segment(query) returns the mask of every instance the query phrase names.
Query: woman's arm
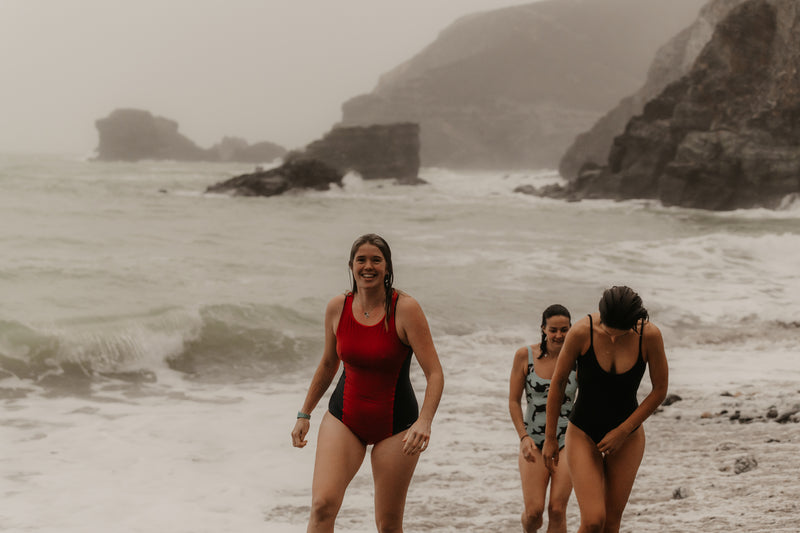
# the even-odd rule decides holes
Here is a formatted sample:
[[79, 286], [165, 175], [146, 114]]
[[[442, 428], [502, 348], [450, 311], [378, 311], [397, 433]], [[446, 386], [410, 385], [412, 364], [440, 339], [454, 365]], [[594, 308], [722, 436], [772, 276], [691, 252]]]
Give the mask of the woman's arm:
[[443, 370], [433, 342], [428, 323], [420, 305], [415, 299], [406, 294], [401, 294], [398, 298], [396, 309], [396, 326], [401, 341], [409, 345], [412, 349], [426, 378], [426, 390], [418, 418], [405, 435], [403, 453], [412, 454], [426, 449], [430, 436], [432, 421], [440, 401], [444, 385]]
[[522, 347], [516, 351], [512, 366], [509, 383], [509, 411], [511, 419], [520, 440], [520, 450], [526, 460], [530, 462], [535, 462], [535, 456], [533, 452], [534, 444], [531, 438], [527, 438], [528, 434], [525, 427], [521, 399], [523, 394], [528, 371], [528, 352], [527, 347]]
[[524, 386], [527, 375], [527, 347], [523, 347], [516, 351], [512, 366], [509, 383], [509, 410], [510, 416], [518, 436], [521, 440], [527, 433], [524, 423], [523, 411], [521, 405], [521, 400], [524, 390]]
[[643, 356], [648, 364], [649, 374], [652, 386], [651, 390], [634, 412], [619, 426], [607, 434], [598, 444], [598, 448], [601, 453], [613, 453], [620, 446], [627, 436], [637, 428], [659, 407], [666, 397], [668, 386], [668, 366], [661, 332], [654, 324], [647, 322], [644, 329], [643, 348]]
[[[311, 413], [327, 390], [336, 375], [340, 363], [336, 350], [335, 325], [338, 321], [344, 304], [344, 296], [340, 295], [332, 299], [327, 306], [325, 316], [325, 337], [322, 357], [313, 377], [304, 402], [301, 409], [302, 413]], [[308, 443], [305, 439], [310, 427], [309, 419], [298, 418], [292, 433], [293, 447], [303, 447]]]
[[590, 331], [588, 318], [583, 318], [570, 329], [566, 336], [564, 344], [559, 354], [551, 380], [546, 409], [545, 441], [542, 450], [545, 466], [552, 472], [558, 464], [558, 448], [557, 432], [558, 422], [570, 373], [575, 367], [577, 359], [584, 351], [589, 342]]

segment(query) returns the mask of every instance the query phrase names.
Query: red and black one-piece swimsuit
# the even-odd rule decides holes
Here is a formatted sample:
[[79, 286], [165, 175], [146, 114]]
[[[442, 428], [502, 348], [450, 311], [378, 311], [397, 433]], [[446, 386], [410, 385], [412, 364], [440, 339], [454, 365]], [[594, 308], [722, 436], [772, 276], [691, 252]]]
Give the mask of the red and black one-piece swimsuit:
[[329, 402], [329, 411], [340, 420], [365, 444], [373, 444], [409, 428], [418, 418], [418, 404], [409, 377], [412, 349], [401, 342], [396, 331], [395, 316], [398, 294], [395, 290], [393, 294], [387, 331], [383, 320], [372, 326], [363, 325], [356, 320], [352, 313], [353, 293], [347, 293], [336, 333], [338, 356], [343, 363], [344, 369]]

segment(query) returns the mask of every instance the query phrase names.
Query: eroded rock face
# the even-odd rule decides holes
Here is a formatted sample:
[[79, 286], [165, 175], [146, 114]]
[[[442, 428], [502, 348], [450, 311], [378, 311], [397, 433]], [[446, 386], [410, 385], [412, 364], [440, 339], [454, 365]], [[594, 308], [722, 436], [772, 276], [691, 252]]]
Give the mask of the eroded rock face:
[[342, 127], [335, 127], [322, 138], [309, 144], [304, 151], [291, 153], [286, 159], [301, 158], [320, 160], [344, 173], [355, 171], [365, 179], [396, 179], [399, 183], [412, 184], [421, 182], [418, 176], [420, 165], [420, 149], [419, 126], [413, 123], [399, 123], [366, 126]]
[[715, 27], [732, 9], [746, 0], [712, 0], [701, 9], [698, 18], [659, 49], [653, 62], [649, 69], [646, 82], [637, 92], [621, 100], [619, 104], [601, 118], [587, 131], [577, 136], [564, 154], [559, 163], [559, 173], [567, 180], [574, 180], [584, 165], [602, 165], [606, 163], [614, 138], [623, 132], [628, 121], [643, 111], [645, 103], [659, 95], [668, 85], [688, 73], [700, 53], [711, 38]]
[[169, 119], [153, 115], [148, 111], [136, 109], [116, 109], [108, 117], [95, 121], [99, 136], [96, 160], [107, 161], [135, 161], [147, 159], [156, 160], [227, 162], [268, 162], [284, 155], [287, 151], [277, 144], [266, 142], [249, 145], [245, 140], [226, 136], [220, 143], [209, 149], [203, 149], [178, 131], [178, 123]]
[[334, 128], [321, 139], [311, 143], [302, 151], [288, 153], [282, 166], [265, 171], [259, 170], [208, 187], [206, 192], [227, 193], [242, 196], [273, 196], [294, 189], [327, 190], [331, 184], [342, 185], [343, 176], [350, 171], [355, 171], [365, 179], [393, 179], [402, 184], [412, 184], [425, 183], [418, 177], [419, 165], [419, 128], [416, 124], [405, 123], [401, 124], [377, 125], [366, 127], [346, 127]]
[[208, 187], [205, 192], [210, 193], [224, 193], [236, 196], [272, 196], [281, 194], [291, 189], [329, 190], [331, 184], [342, 185], [343, 173], [321, 161], [310, 159], [293, 159], [276, 168], [241, 175]]
[[711, 39], [699, 56], [688, 74], [669, 86], [657, 97], [646, 104], [642, 114], [633, 118], [623, 133], [614, 140], [606, 167], [586, 169], [567, 188], [547, 191], [548, 195], [574, 199], [598, 197], [611, 198], [654, 198], [665, 204], [717, 210], [756, 207], [776, 207], [785, 196], [800, 193], [800, 4], [795, 0], [747, 0], [729, 13], [717, 26]]
[[652, 58], [660, 46], [695, 19], [705, 0], [551, 0], [494, 10], [463, 17], [441, 32], [435, 41], [411, 59], [382, 76], [375, 90], [343, 103], [343, 126], [412, 122], [420, 124], [421, 165], [452, 168], [499, 169], [556, 168], [562, 155], [578, 134], [588, 129], [600, 116], [643, 83]]

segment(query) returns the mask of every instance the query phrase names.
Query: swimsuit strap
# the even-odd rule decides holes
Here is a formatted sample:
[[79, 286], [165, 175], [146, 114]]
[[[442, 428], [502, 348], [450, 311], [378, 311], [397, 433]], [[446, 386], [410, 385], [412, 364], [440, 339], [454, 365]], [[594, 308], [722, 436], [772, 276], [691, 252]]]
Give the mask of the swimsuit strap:
[[533, 359], [533, 355], [532, 348], [529, 346], [527, 346], [528, 357], [528, 361], [529, 367], [533, 366], [534, 363]]
[[643, 317], [641, 320], [640, 332], [639, 333], [640, 337], [639, 344], [639, 356], [641, 359], [642, 355], [642, 345], [644, 330], [645, 319]]
[[[343, 307], [340, 316], [340, 325], [342, 318], [348, 315], [352, 317], [353, 316], [352, 309], [352, 304], [354, 297], [354, 293], [348, 290], [345, 294], [345, 299], [343, 303]], [[348, 310], [348, 299], [350, 299], [350, 307]]]

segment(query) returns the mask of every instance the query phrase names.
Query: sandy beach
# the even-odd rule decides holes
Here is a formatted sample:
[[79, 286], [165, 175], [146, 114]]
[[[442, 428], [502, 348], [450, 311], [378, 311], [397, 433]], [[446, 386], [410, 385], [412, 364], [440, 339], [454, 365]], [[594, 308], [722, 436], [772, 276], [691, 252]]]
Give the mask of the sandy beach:
[[[800, 413], [800, 391], [796, 384], [787, 382], [740, 386], [709, 392], [693, 389], [676, 391], [682, 399], [662, 408], [646, 421], [647, 448], [620, 530], [627, 533], [732, 532], [797, 532], [800, 490], [796, 475], [800, 469]], [[521, 509], [521, 492], [516, 464], [516, 440], [508, 421], [501, 419], [487, 420], [486, 431], [470, 436], [460, 414], [444, 405], [434, 429], [435, 446], [421, 459], [408, 498], [405, 531], [463, 531], [500, 533], [520, 531], [519, 516]], [[337, 525], [340, 531], [372, 532], [371, 480], [367, 460], [348, 491]], [[307, 504], [282, 506], [266, 513], [270, 531], [303, 531], [308, 509]], [[579, 524], [578, 506], [573, 493], [568, 510], [568, 531], [577, 531]], [[489, 399], [478, 394], [476, 408]], [[284, 529], [273, 521], [284, 522]]]
[[623, 531], [681, 532], [692, 531], [715, 532], [746, 531], [798, 532], [798, 503], [800, 496], [797, 474], [800, 469], [800, 426], [795, 415], [783, 424], [767, 417], [771, 407], [780, 415], [799, 409], [798, 391], [787, 384], [785, 389], [758, 389], [750, 387], [730, 391], [731, 395], [688, 393], [682, 396], [683, 400], [665, 408], [646, 422], [648, 440], [646, 455], [623, 520]]

